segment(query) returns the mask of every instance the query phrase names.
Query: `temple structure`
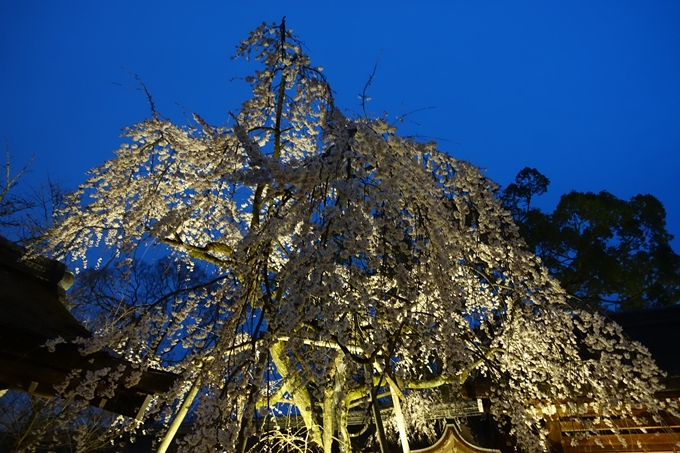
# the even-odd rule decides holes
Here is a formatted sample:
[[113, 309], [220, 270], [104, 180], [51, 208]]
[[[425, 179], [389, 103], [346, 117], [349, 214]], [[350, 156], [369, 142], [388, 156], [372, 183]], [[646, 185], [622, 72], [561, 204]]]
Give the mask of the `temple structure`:
[[[84, 357], [78, 350], [79, 346], [71, 341], [79, 337], [86, 338], [91, 336], [90, 332], [69, 312], [65, 305], [65, 291], [72, 283], [74, 278], [63, 263], [41, 257], [28, 255], [24, 249], [0, 237], [0, 390], [16, 390], [43, 397], [58, 396], [54, 386], [62, 385], [73, 370], [80, 370], [84, 373], [109, 367], [116, 369], [121, 366], [126, 367], [124, 377], [134, 372], [135, 366], [112, 353], [101, 351]], [[113, 398], [94, 398], [89, 404], [117, 413], [139, 418], [153, 395], [167, 392], [178, 377], [174, 374], [157, 370], [146, 370], [136, 385], [129, 387], [118, 385]], [[55, 345], [53, 353], [45, 346], [48, 341], [61, 338], [63, 342]], [[80, 377], [71, 379], [69, 387], [76, 387], [80, 381]]]

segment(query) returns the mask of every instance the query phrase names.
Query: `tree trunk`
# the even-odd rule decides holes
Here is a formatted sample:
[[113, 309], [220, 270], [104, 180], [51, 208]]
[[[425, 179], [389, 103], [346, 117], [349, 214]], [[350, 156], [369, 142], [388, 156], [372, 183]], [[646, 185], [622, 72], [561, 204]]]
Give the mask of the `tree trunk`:
[[310, 394], [303, 384], [301, 378], [295, 373], [289, 373], [285, 351], [285, 343], [282, 341], [278, 341], [271, 346], [270, 351], [273, 361], [276, 366], [277, 370], [284, 380], [284, 385], [286, 385], [295, 405], [298, 409], [313, 442], [322, 447], [323, 442], [320, 430], [318, 425], [315, 421], [313, 415], [313, 407]]

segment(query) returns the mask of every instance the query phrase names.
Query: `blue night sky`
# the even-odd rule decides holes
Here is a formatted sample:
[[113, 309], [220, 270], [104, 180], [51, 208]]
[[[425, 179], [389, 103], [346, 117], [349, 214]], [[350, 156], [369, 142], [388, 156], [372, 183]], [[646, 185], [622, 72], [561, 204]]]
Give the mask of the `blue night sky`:
[[85, 172], [109, 159], [120, 143], [120, 129], [150, 116], [148, 103], [126, 70], [139, 76], [151, 93], [160, 114], [181, 122], [190, 110], [212, 123], [220, 126], [248, 95], [246, 83], [232, 78], [246, 75], [258, 68], [257, 64], [231, 60], [236, 44], [261, 22], [276, 22], [287, 15], [287, 25], [305, 42], [314, 64], [322, 66], [337, 95], [337, 104], [351, 112], [361, 113], [358, 97], [379, 57], [377, 72], [370, 90], [369, 113], [388, 112], [392, 120], [407, 112], [423, 109], [406, 117], [401, 133], [439, 139], [441, 149], [484, 168], [490, 178], [505, 187], [524, 166], [533, 166], [552, 180], [541, 206], [552, 210], [561, 195], [572, 190], [597, 192], [604, 189], [626, 200], [637, 193], [651, 193], [663, 202], [668, 214], [668, 230], [680, 239], [679, 165], [680, 159], [680, 1], [485, 1], [359, 1], [328, 2], [274, 1], [240, 2], [208, 0], [194, 1], [66, 1], [0, 0], [0, 139], [7, 140], [17, 169], [35, 154], [30, 174], [22, 182], [25, 187], [49, 176], [72, 189], [85, 180]]

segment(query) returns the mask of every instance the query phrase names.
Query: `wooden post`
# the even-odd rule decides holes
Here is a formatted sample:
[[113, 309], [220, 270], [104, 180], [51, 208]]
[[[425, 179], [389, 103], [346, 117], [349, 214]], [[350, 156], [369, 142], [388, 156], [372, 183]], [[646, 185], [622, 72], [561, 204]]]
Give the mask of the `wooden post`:
[[396, 387], [390, 384], [390, 390], [393, 403], [394, 413], [396, 419], [399, 432], [402, 449], [403, 453], [410, 453], [410, 450], [404, 417], [401, 409], [401, 405], [400, 401], [401, 391]]
[[175, 435], [184, 419], [200, 388], [201, 378], [197, 377], [185, 398], [167, 431], [161, 443], [155, 453], [165, 453], [170, 444], [173, 440]]

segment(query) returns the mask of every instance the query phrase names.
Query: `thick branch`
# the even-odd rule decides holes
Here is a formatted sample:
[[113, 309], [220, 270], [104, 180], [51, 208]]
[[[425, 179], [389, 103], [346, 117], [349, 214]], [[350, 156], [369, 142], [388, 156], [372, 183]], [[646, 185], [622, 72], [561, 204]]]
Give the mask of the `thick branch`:
[[173, 247], [185, 250], [191, 257], [205, 261], [218, 266], [223, 267], [234, 264], [231, 260], [226, 260], [215, 257], [215, 256], [211, 254], [216, 252], [226, 255], [231, 258], [234, 252], [232, 248], [225, 244], [215, 242], [211, 242], [202, 247], [195, 246], [184, 242], [183, 241], [169, 238], [159, 238], [160, 241]]

